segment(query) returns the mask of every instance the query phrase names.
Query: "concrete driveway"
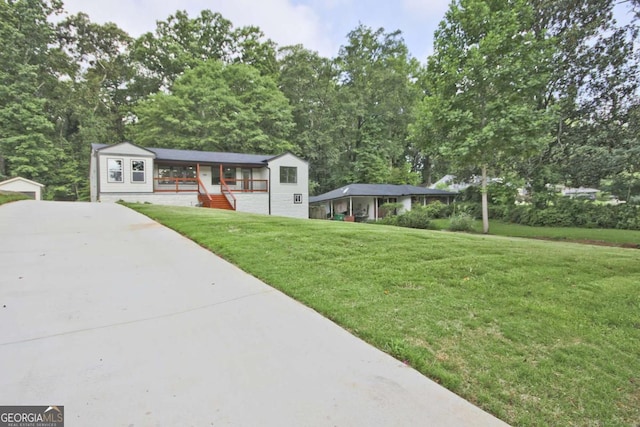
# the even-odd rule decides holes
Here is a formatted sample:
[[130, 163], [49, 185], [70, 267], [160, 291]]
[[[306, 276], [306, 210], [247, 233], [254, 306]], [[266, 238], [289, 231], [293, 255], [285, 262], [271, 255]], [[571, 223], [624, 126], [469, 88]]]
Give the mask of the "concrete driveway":
[[323, 317], [156, 222], [119, 205], [23, 201], [0, 206], [0, 405], [65, 405], [66, 426], [496, 426], [506, 425], [396, 360], [361, 341]]

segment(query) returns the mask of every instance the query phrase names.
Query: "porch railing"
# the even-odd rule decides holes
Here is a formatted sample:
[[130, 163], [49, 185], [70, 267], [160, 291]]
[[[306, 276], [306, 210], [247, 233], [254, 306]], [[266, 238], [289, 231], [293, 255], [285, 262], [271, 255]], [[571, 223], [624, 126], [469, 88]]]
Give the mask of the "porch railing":
[[196, 176], [198, 187], [198, 192], [199, 198], [201, 197], [207, 200], [209, 205], [210, 205], [213, 199], [207, 190], [206, 187], [200, 178], [200, 166], [198, 163], [197, 166], [196, 170], [197, 170]]
[[169, 177], [158, 177], [154, 179], [154, 192], [194, 192], [198, 191], [199, 184], [197, 178]]
[[[221, 189], [222, 194], [223, 194], [228, 200], [230, 195], [233, 202], [233, 209], [236, 210], [237, 208], [237, 200], [229, 188], [221, 173], [220, 179]], [[229, 196], [227, 196], [228, 193]]]
[[232, 190], [235, 192], [268, 192], [268, 180], [262, 179], [235, 179], [235, 188]]

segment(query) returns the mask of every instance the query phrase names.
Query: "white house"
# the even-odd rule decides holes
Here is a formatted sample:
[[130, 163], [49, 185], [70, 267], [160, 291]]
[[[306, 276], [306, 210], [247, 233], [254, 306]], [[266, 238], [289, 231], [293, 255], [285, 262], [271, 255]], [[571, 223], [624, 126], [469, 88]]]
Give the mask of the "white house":
[[292, 154], [269, 155], [211, 152], [141, 147], [128, 142], [113, 145], [92, 144], [90, 168], [90, 183], [91, 201], [114, 202], [121, 200], [131, 202], [146, 202], [165, 205], [200, 206], [235, 210], [245, 212], [303, 218], [308, 218], [308, 163]]
[[7, 191], [21, 193], [26, 195], [36, 200], [42, 200], [42, 190], [45, 186], [39, 183], [25, 178], [19, 177], [14, 178], [0, 182], [0, 191]]
[[591, 200], [596, 200], [597, 194], [600, 190], [592, 188], [583, 188], [585, 187], [574, 188], [564, 187], [561, 191], [563, 196], [573, 198], [583, 198]]
[[434, 201], [439, 201], [446, 204], [452, 202], [457, 193], [409, 185], [377, 184], [350, 184], [318, 196], [310, 197], [311, 206], [321, 208], [323, 213], [322, 217], [331, 218], [339, 216], [349, 220], [362, 221], [378, 219], [384, 217], [381, 207], [386, 203], [402, 203], [402, 211], [407, 211], [417, 205], [425, 205]]

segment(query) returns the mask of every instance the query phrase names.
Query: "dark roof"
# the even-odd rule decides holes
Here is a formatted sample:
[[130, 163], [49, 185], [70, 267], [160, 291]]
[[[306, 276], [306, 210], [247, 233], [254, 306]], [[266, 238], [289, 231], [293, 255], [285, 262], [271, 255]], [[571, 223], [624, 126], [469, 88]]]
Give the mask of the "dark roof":
[[320, 195], [310, 197], [308, 202], [312, 203], [338, 199], [347, 197], [362, 196], [387, 197], [393, 197], [421, 195], [432, 196], [454, 196], [458, 193], [449, 192], [443, 190], [407, 185], [381, 184], [350, 184]]
[[[161, 148], [139, 147], [154, 153], [157, 161], [193, 162], [204, 163], [247, 165], [258, 165], [263, 166], [268, 161], [279, 156], [273, 155], [249, 154], [221, 152], [212, 152], [189, 150], [182, 150]], [[109, 144], [92, 144], [93, 150], [98, 150], [110, 146]]]

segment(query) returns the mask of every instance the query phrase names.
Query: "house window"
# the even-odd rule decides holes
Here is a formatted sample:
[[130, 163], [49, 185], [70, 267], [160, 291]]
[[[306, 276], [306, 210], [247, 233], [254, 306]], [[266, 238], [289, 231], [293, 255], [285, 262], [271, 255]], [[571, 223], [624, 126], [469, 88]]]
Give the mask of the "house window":
[[160, 184], [175, 184], [175, 180], [172, 178], [189, 178], [190, 180], [182, 183], [188, 185], [195, 185], [196, 172], [196, 168], [193, 166], [177, 166], [159, 165], [158, 168], [158, 178], [161, 179], [157, 182]]
[[297, 183], [297, 168], [295, 167], [289, 167], [281, 166], [280, 169], [280, 183], [286, 183], [293, 184]]
[[294, 204], [302, 204], [302, 194], [294, 194]]
[[131, 163], [132, 174], [131, 181], [135, 183], [143, 183], [146, 181], [145, 176], [145, 160], [132, 160]]
[[[236, 185], [236, 167], [223, 167], [223, 174], [225, 182], [229, 185]], [[220, 166], [215, 164], [212, 168], [212, 185], [220, 185]]]
[[109, 182], [119, 183], [123, 182], [123, 159], [107, 159], [108, 181]]

